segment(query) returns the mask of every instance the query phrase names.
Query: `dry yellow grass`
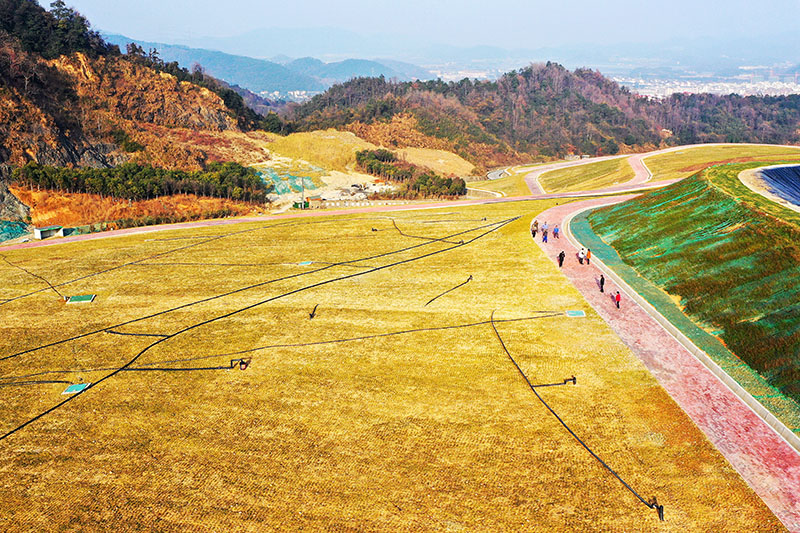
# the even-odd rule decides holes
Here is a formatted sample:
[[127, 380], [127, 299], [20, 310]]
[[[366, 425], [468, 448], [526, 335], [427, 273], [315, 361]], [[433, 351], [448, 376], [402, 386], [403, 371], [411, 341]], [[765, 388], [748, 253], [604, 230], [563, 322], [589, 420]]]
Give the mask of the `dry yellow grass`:
[[394, 150], [399, 156], [406, 161], [415, 165], [428, 168], [441, 175], [446, 176], [454, 175], [461, 177], [470, 176], [475, 170], [475, 166], [461, 157], [449, 151], [424, 148], [405, 147]]
[[361, 150], [378, 148], [377, 146], [361, 139], [352, 133], [330, 129], [308, 132], [294, 133], [284, 137], [276, 136], [268, 146], [270, 150], [282, 156], [298, 160], [303, 160], [322, 168], [330, 170], [345, 171], [352, 170], [355, 163], [355, 153]]
[[[93, 305], [64, 305], [51, 290], [0, 305], [0, 357], [268, 280], [276, 281], [115, 329], [119, 331], [166, 335], [291, 291], [299, 291], [174, 336], [145, 352], [135, 364], [182, 368], [224, 365], [243, 349], [253, 362], [247, 371], [121, 372], [0, 443], [0, 530], [209, 530], [427, 530], [780, 531], [782, 527], [734, 471], [527, 235], [530, 219], [554, 202], [526, 202], [446, 209], [267, 222], [115, 238], [2, 253], [6, 259], [57, 283], [161, 253], [159, 257], [65, 285], [64, 294], [97, 293]], [[161, 337], [134, 337], [100, 333], [0, 362], [0, 378], [60, 369], [81, 371], [35, 378], [95, 382], [125, 363]], [[499, 320], [558, 314], [554, 316], [496, 325], [511, 351], [534, 382], [555, 382], [576, 374], [578, 385], [541, 389], [543, 395], [580, 436], [637, 490], [665, 504], [667, 521], [662, 523], [592, 459], [535, 399], [505, 355], [489, 324], [344, 341], [349, 338], [486, 321], [494, 310]], [[62, 400], [63, 383], [0, 388], [0, 432], [5, 432]], [[408, 235], [442, 237], [517, 216], [522, 218], [465, 246], [377, 271], [368, 270], [455, 245], [399, 235], [389, 217]], [[12, 298], [44, 287], [41, 281], [1, 261], [2, 298]], [[427, 301], [473, 275], [472, 282], [425, 307]], [[585, 309], [586, 319], [568, 319], [559, 313], [569, 309]], [[474, 230], [450, 239], [469, 239], [486, 230]], [[414, 245], [419, 248], [381, 256]]]
[[539, 181], [543, 189], [548, 193], [561, 192], [571, 192], [587, 190], [595, 190], [623, 183], [634, 178], [635, 173], [626, 158], [618, 158], [550, 171], [542, 174]]
[[779, 146], [747, 145], [727, 145], [725, 146], [713, 146], [690, 148], [647, 157], [644, 161], [650, 169], [653, 175], [653, 180], [664, 180], [688, 177], [711, 165], [717, 164], [776, 159], [791, 159], [800, 158], [800, 148], [790, 148]]
[[[354, 170], [355, 164], [355, 153], [360, 150], [375, 149], [380, 147], [358, 137], [353, 133], [331, 129], [297, 133], [283, 137], [275, 136], [269, 145], [269, 149], [278, 155], [308, 162], [324, 169], [345, 172]], [[424, 148], [396, 148], [389, 148], [410, 163], [428, 168], [443, 175], [467, 176], [474, 172], [475, 166], [454, 153], [443, 150]]]

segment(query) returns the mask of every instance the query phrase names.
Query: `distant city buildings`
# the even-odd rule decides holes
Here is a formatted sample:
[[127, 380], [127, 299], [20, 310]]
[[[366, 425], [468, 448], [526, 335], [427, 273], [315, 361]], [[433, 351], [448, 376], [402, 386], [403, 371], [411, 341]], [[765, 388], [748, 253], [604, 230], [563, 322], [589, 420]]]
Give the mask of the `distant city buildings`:
[[621, 85], [627, 87], [633, 92], [645, 96], [664, 98], [676, 93], [707, 93], [723, 95], [731, 94], [762, 96], [768, 95], [773, 96], [795, 94], [800, 94], [800, 83], [796, 76], [769, 76], [762, 78], [753, 75], [750, 80], [741, 79], [731, 80], [702, 80], [668, 79], [663, 80], [622, 77], [611, 78]]
[[312, 98], [316, 95], [321, 93], [318, 91], [313, 91], [298, 90], [294, 91], [285, 91], [287, 92], [279, 91], [264, 91], [258, 94], [267, 99], [274, 101], [284, 100], [285, 101], [302, 103]]

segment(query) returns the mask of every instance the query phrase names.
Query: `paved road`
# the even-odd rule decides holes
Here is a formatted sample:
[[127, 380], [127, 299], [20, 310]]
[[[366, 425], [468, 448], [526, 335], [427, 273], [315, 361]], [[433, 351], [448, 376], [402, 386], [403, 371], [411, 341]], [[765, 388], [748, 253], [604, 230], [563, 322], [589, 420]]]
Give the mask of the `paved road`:
[[556, 194], [542, 194], [518, 197], [509, 197], [482, 199], [378, 206], [333, 210], [317, 210], [295, 211], [288, 213], [265, 216], [232, 218], [151, 226], [132, 228], [59, 238], [8, 245], [0, 245], [0, 252], [5, 251], [63, 244], [88, 240], [179, 229], [199, 228], [235, 224], [245, 222], [261, 222], [273, 220], [366, 213], [387, 212], [480, 205], [493, 203], [556, 198], [571, 198], [596, 196], [610, 192], [625, 192], [633, 190], [643, 191], [649, 189], [658, 188], [677, 180], [656, 184], [642, 184], [631, 182], [601, 191], [580, 192]]
[[[539, 181], [541, 175], [552, 170], [590, 164], [611, 159], [627, 158], [628, 162], [635, 172], [635, 177], [620, 187], [626, 187], [637, 184], [643, 184], [649, 182], [652, 178], [652, 174], [643, 159], [656, 155], [701, 147], [732, 146], [725, 143], [710, 143], [708, 144], [701, 144], [677, 146], [645, 153], [598, 157], [575, 161], [555, 163], [537, 168], [525, 176], [525, 181], [533, 195], [546, 194]], [[798, 146], [786, 145], [748, 144], [748, 146], [769, 146], [800, 149]], [[621, 190], [616, 187], [602, 190], [609, 192], [614, 192]]]

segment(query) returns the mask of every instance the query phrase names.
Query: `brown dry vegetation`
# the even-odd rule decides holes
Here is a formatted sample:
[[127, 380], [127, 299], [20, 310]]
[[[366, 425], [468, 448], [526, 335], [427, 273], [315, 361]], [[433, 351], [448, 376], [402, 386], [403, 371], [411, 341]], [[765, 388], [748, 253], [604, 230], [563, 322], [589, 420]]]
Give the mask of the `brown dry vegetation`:
[[[261, 282], [257, 287], [122, 327], [118, 331], [167, 335], [198, 325], [147, 349], [133, 365], [184, 368], [225, 365], [242, 349], [254, 359], [247, 371], [122, 372], [0, 443], [0, 530], [159, 530], [514, 531], [782, 531], [781, 525], [633, 355], [528, 236], [529, 221], [555, 200], [389, 214], [406, 234], [437, 239], [432, 241], [400, 235], [386, 213], [273, 221], [243, 225], [173, 231], [6, 252], [7, 260], [59, 283], [136, 260], [163, 255], [62, 286], [66, 294], [98, 294], [94, 304], [66, 306], [52, 291], [1, 304], [0, 357]], [[49, 377], [94, 383], [128, 361], [158, 339], [100, 333], [0, 362], [0, 378], [55, 369], [77, 371]], [[555, 310], [555, 316], [496, 325], [509, 348], [534, 383], [552, 383], [576, 374], [579, 384], [539, 390], [585, 441], [636, 489], [666, 505], [666, 523], [641, 503], [582, 449], [534, 397], [504, 353], [489, 324], [352, 340], [343, 339], [486, 321], [495, 310], [497, 319], [526, 318]], [[5, 432], [63, 399], [64, 384], [7, 387], [0, 408], [0, 432]], [[12, 298], [43, 287], [43, 281], [1, 262], [2, 298]], [[521, 215], [521, 219], [462, 247], [439, 239], [471, 228], [457, 239], [476, 237], [479, 226]], [[427, 301], [471, 276], [472, 282], [426, 306]], [[586, 319], [565, 319], [566, 309], [585, 309]], [[200, 323], [259, 302], [264, 303], [217, 321]], [[405, 263], [370, 272], [368, 268], [408, 259]]]
[[269, 160], [267, 145], [274, 136], [265, 132], [257, 131], [247, 133], [236, 131], [199, 131], [182, 128], [170, 128], [149, 124], [131, 124], [129, 130], [132, 139], [146, 146], [146, 151], [133, 154], [132, 161], [168, 169], [199, 170], [207, 163], [232, 161], [245, 165], [255, 164]]
[[477, 165], [475, 172], [479, 174], [490, 168], [530, 161], [530, 156], [503, 150], [500, 146], [493, 145], [477, 142], [471, 142], [465, 147], [461, 149], [452, 141], [427, 135], [419, 131], [418, 120], [410, 113], [406, 112], [393, 116], [391, 121], [366, 124], [359, 122], [349, 124], [344, 128], [354, 133], [359, 137], [373, 144], [393, 149], [410, 147], [449, 151]]
[[[93, 58], [77, 53], [47, 61], [0, 42], [0, 60], [24, 63], [23, 72], [6, 84], [0, 83], [0, 156], [10, 164], [20, 166], [31, 160], [55, 166], [102, 166], [132, 160], [173, 169], [196, 170], [211, 161], [235, 161], [245, 164], [267, 160], [264, 144], [269, 136], [261, 133], [242, 133], [220, 97], [209, 90], [113, 56]], [[144, 147], [144, 151], [128, 153], [117, 146], [114, 136], [121, 131]], [[31, 74], [30, 88], [19, 76]]]
[[31, 208], [32, 223], [37, 226], [45, 226], [54, 224], [66, 226], [75, 226], [128, 219], [138, 220], [146, 218], [175, 221], [200, 219], [226, 212], [232, 215], [245, 215], [263, 211], [263, 207], [224, 199], [183, 195], [166, 196], [155, 199], [138, 201], [118, 200], [93, 194], [73, 193], [62, 193], [55, 191], [37, 191], [13, 185], [11, 189], [15, 196]]
[[370, 124], [366, 124], [359, 122], [348, 125], [346, 129], [354, 133], [359, 137], [375, 145], [391, 148], [416, 147], [453, 151], [453, 145], [450, 141], [425, 135], [418, 130], [417, 120], [409, 113], [402, 113], [395, 116], [388, 122], [377, 122]]

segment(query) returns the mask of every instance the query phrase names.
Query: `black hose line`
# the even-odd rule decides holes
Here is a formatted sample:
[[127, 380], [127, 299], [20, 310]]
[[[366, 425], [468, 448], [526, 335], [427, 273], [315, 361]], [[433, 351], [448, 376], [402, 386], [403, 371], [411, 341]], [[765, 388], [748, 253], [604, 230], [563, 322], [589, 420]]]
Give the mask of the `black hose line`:
[[148, 337], [166, 337], [169, 335], [161, 334], [136, 333], [130, 333], [114, 331], [114, 330], [109, 329], [104, 331], [110, 334], [122, 336]]
[[504, 351], [525, 381], [531, 390], [539, 400], [584, 449], [585, 449], [607, 470], [642, 503], [648, 507], [657, 511], [660, 519], [663, 521], [663, 505], [658, 504], [655, 497], [651, 503], [647, 501], [626, 482], [585, 443], [564, 421], [547, 403], [536, 390], [536, 388], [530, 381], [508, 350], [496, 327], [494, 319], [494, 310], [491, 316], [491, 324], [495, 334], [500, 342]]
[[[457, 244], [429, 252], [421, 255], [380, 266], [366, 271], [354, 273], [313, 283], [254, 303], [230, 312], [191, 325], [155, 341], [140, 351], [131, 359], [121, 367], [92, 383], [82, 390], [44, 411], [0, 436], [0, 441], [4, 440], [45, 416], [86, 393], [102, 383], [131, 367], [143, 355], [151, 349], [166, 341], [184, 333], [200, 327], [238, 314], [285, 297], [337, 282], [362, 276], [371, 273], [418, 261], [432, 256], [451, 251], [469, 244], [504, 227], [520, 218], [515, 217], [510, 219], [463, 231], [455, 235], [462, 234], [487, 228], [492, 228], [461, 244]], [[374, 257], [380, 257], [394, 254], [399, 252], [388, 252]], [[427, 242], [410, 248], [428, 245], [431, 242]], [[359, 262], [364, 260], [362, 259], [349, 262]]]
[[[489, 320], [477, 322], [444, 326], [411, 329], [354, 337], [299, 343], [267, 345], [234, 352], [158, 361], [141, 364], [138, 368], [145, 368], [149, 366], [189, 362], [235, 356], [272, 349], [306, 347], [370, 340], [379, 338], [435, 331], [460, 329], [481, 326], [490, 324]], [[102, 367], [98, 368], [74, 369], [63, 369], [43, 371], [29, 374], [0, 377], [0, 385], [4, 380], [27, 379], [46, 375], [61, 374], [85, 373], [115, 370], [118, 367]], [[516, 322], [563, 316], [562, 312], [544, 311], [537, 311], [541, 315], [527, 317], [496, 320], [496, 323]]]
[[[45, 278], [30, 271], [26, 269], [19, 265], [15, 264], [11, 262], [4, 256], [0, 256], [7, 264], [20, 270], [46, 283], [50, 289], [52, 289], [62, 300], [66, 301], [66, 299], [57, 289], [52, 283]], [[7, 299], [0, 302], [0, 304], [5, 303], [12, 300], [11, 299]]]
[[[204, 303], [270, 284], [316, 273], [338, 266], [359, 263], [401, 253], [432, 244], [433, 240], [400, 249], [371, 256], [332, 264], [316, 269], [272, 279], [236, 289], [217, 295], [184, 304], [148, 315], [71, 337], [32, 348], [6, 356], [0, 357], [0, 362], [43, 349], [73, 341], [127, 325]], [[455, 233], [449, 237], [458, 236], [501, 224], [496, 229], [516, 220], [521, 217], [516, 217], [508, 220], [488, 224]], [[364, 271], [354, 274], [348, 277], [355, 277], [378, 270], [384, 267], [374, 267]], [[465, 245], [473, 241], [469, 240]], [[463, 246], [459, 244], [454, 247]]]
[[425, 307], [434, 301], [443, 296], [461, 287], [462, 287], [468, 283], [473, 279], [471, 274], [466, 281], [442, 293], [428, 301], [423, 307]]
[[[185, 245], [136, 260], [125, 263], [59, 283], [52, 287], [59, 287], [87, 279], [96, 276], [117, 270], [125, 267], [139, 264], [160, 257], [202, 245], [231, 236], [284, 226], [319, 224], [329, 222], [325, 220], [311, 221], [306, 220], [304, 221], [291, 220], [283, 222], [261, 226], [220, 235], [196, 236], [197, 239], [206, 239], [201, 242]], [[2, 305], [40, 293], [48, 289], [44, 288], [7, 299], [0, 299], [0, 305]], [[355, 218], [349, 220], [372, 220], [376, 217], [364, 217], [362, 218]]]

